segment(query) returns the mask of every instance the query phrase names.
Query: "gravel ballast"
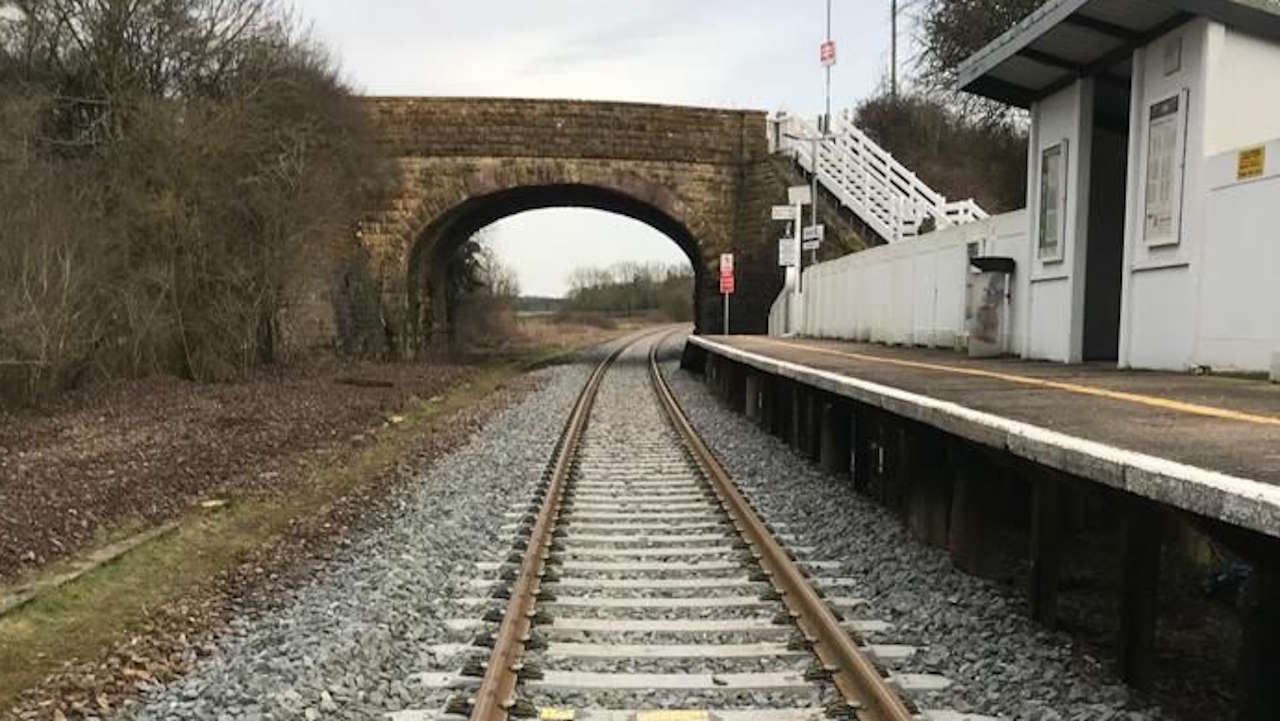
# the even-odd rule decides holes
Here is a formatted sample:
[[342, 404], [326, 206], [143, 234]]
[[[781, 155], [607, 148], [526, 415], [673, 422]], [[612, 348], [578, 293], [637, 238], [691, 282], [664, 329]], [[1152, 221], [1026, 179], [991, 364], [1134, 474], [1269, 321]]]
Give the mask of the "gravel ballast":
[[123, 714], [124, 718], [237, 720], [276, 719], [372, 719], [407, 708], [440, 708], [447, 693], [422, 687], [415, 676], [441, 663], [431, 652], [431, 645], [466, 640], [445, 627], [444, 620], [475, 613], [455, 600], [475, 594], [476, 563], [510, 541], [501, 531], [502, 515], [494, 512], [528, 496], [550, 457], [563, 423], [596, 358], [575, 364], [544, 369], [534, 374], [541, 386], [489, 421], [468, 443], [436, 461], [398, 495], [380, 526], [313, 571], [314, 578], [263, 610], [245, 609], [188, 675], [171, 684], [153, 686]]
[[715, 398], [700, 378], [677, 367], [682, 338], [674, 338], [664, 348], [664, 371], [687, 415], [745, 492], [770, 522], [785, 522], [798, 544], [816, 546], [814, 557], [842, 562], [842, 573], [860, 581], [854, 593], [870, 602], [859, 616], [889, 621], [895, 627], [877, 642], [917, 645], [921, 650], [897, 669], [906, 672], [942, 674], [955, 684], [920, 700], [922, 705], [1027, 721], [1153, 721], [1170, 718], [1136, 698], [1096, 660], [1073, 650], [1068, 636], [1039, 629], [1019, 609], [1024, 602], [1013, 591], [953, 569], [947, 551], [927, 546], [913, 538], [893, 513], [856, 493], [846, 480], [827, 474]]

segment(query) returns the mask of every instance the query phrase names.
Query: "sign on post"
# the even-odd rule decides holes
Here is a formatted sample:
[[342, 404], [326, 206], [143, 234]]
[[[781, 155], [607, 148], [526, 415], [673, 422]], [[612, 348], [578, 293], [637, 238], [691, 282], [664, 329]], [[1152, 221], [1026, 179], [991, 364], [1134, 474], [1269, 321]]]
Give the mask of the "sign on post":
[[723, 296], [724, 312], [723, 334], [728, 335], [730, 331], [730, 296], [735, 292], [734, 257], [732, 253], [722, 253], [720, 257], [720, 291]]
[[823, 242], [825, 234], [825, 229], [823, 224], [818, 225], [803, 227], [802, 234], [803, 241], [802, 246], [803, 250], [817, 250]]
[[808, 204], [812, 202], [812, 192], [810, 186], [806, 185], [799, 185], [797, 186], [792, 186], [788, 188], [788, 196], [789, 202], [792, 206]]
[[733, 293], [735, 288], [734, 269], [734, 254], [726, 253], [720, 255], [720, 292], [727, 295]]
[[797, 214], [795, 205], [776, 205], [772, 207], [772, 219], [776, 221], [788, 221], [795, 220]]
[[836, 62], [836, 45], [834, 40], [829, 39], [820, 44], [820, 63], [822, 67], [832, 67]]
[[795, 237], [779, 238], [778, 245], [778, 262], [779, 266], [788, 267], [794, 267], [798, 265], [799, 259], [799, 249]]

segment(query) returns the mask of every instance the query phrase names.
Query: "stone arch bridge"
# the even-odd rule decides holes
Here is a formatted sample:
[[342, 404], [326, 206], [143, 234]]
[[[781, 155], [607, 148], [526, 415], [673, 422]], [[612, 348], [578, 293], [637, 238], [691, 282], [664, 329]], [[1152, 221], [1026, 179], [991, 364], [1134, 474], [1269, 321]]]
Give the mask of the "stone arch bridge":
[[606, 102], [512, 99], [373, 97], [364, 100], [375, 124], [378, 146], [395, 171], [394, 190], [361, 221], [357, 242], [382, 298], [384, 331], [391, 346], [409, 353], [449, 337], [450, 312], [445, 301], [443, 270], [450, 255], [477, 230], [510, 214], [546, 207], [590, 207], [633, 217], [661, 231], [682, 249], [695, 270], [695, 323], [699, 332], [719, 332], [722, 325], [717, 266], [720, 252], [736, 253], [738, 292], [733, 298], [732, 319], [734, 332], [764, 332], [770, 305], [782, 286], [776, 242], [781, 229], [769, 219], [771, 204], [784, 201], [786, 187], [800, 179], [790, 162], [769, 157], [764, 112]]

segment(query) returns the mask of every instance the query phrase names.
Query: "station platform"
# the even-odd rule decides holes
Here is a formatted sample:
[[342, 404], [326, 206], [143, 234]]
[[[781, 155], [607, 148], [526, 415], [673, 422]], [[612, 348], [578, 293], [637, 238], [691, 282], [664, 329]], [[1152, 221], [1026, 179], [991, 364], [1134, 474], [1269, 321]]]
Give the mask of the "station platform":
[[1108, 364], [1068, 365], [1010, 359], [974, 359], [949, 351], [824, 340], [754, 336], [690, 336], [689, 343], [705, 351], [752, 368], [883, 409], [894, 414], [1061, 471], [1213, 519], [1280, 538], [1280, 386], [1260, 380], [1172, 373], [1119, 370]]

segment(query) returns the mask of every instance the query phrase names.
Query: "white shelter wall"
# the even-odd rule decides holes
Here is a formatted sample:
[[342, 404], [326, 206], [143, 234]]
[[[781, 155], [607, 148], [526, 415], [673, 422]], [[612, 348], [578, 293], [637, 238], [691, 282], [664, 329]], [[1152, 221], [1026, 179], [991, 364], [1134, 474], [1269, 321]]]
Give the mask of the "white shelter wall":
[[1210, 156], [1280, 137], [1280, 44], [1251, 36], [1237, 29], [1224, 28], [1221, 52], [1216, 59], [1213, 77], [1216, 85], [1209, 123], [1205, 153]]
[[[1017, 259], [1026, 255], [1027, 229], [1025, 210], [941, 230], [899, 243], [881, 246], [806, 268], [802, 279], [804, 314], [801, 333], [805, 335], [890, 344], [958, 348], [965, 344], [965, 308], [970, 246], [977, 255], [1000, 255]], [[1013, 313], [1022, 305], [1015, 289]], [[1024, 343], [1016, 334], [1012, 341], [1018, 351]]]
[[1200, 263], [1199, 313], [1194, 364], [1223, 370], [1262, 371], [1269, 370], [1273, 353], [1280, 352], [1280, 294], [1277, 290], [1277, 280], [1280, 276], [1280, 243], [1276, 242], [1280, 213], [1280, 139], [1265, 144], [1266, 171], [1261, 179], [1237, 180], [1237, 152], [1224, 153], [1209, 159], [1208, 170], [1211, 185], [1206, 206], [1207, 221], [1204, 256]]

